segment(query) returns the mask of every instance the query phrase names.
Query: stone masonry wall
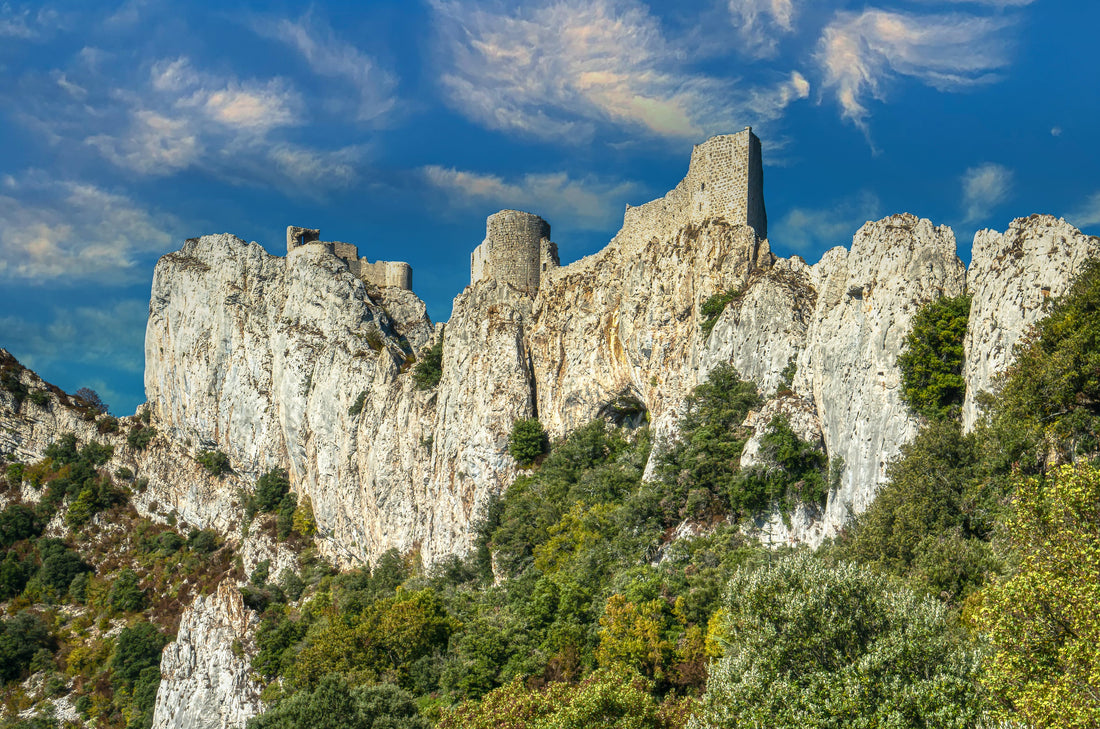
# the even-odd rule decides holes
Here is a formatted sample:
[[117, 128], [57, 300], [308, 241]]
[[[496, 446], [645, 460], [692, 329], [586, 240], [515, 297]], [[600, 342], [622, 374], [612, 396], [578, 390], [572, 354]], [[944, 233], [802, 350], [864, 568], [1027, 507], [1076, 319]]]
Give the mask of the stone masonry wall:
[[617, 238], [620, 242], [644, 245], [651, 239], [668, 240], [681, 229], [689, 225], [700, 226], [710, 219], [723, 218], [730, 224], [752, 226], [760, 238], [767, 238], [767, 225], [763, 194], [762, 154], [759, 139], [747, 128], [737, 134], [716, 136], [694, 147], [687, 175], [677, 186], [663, 197], [637, 207], [628, 206], [624, 216], [624, 225]]
[[503, 210], [487, 218], [486, 229], [486, 239], [471, 253], [471, 283], [490, 278], [509, 285], [533, 297], [538, 290], [541, 270], [545, 267], [558, 265], [557, 246], [550, 241], [550, 225], [538, 215], [514, 210]]

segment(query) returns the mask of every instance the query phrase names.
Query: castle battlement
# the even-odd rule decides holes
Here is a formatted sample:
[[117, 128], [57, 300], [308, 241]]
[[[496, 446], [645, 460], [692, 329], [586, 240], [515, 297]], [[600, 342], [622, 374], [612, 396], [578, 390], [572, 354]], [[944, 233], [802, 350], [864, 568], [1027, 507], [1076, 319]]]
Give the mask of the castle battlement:
[[486, 279], [493, 279], [505, 283], [531, 296], [536, 294], [540, 284], [541, 274], [550, 268], [559, 266], [557, 246], [550, 239], [550, 224], [540, 217], [527, 212], [512, 210], [503, 210], [488, 217], [486, 224], [486, 239], [471, 253], [471, 284]]
[[404, 262], [377, 261], [372, 263], [365, 258], [359, 258], [357, 246], [343, 242], [320, 241], [320, 230], [293, 226], [287, 226], [287, 253], [303, 245], [314, 245], [322, 247], [331, 254], [345, 262], [350, 272], [365, 282], [379, 287], [390, 286], [410, 290], [412, 286], [412, 267]]

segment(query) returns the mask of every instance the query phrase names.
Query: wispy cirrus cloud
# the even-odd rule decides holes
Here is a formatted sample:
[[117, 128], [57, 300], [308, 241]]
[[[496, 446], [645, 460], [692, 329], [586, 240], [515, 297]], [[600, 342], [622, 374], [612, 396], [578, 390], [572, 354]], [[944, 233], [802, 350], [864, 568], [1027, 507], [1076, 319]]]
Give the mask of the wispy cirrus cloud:
[[960, 13], [923, 15], [870, 8], [859, 13], [839, 12], [823, 30], [815, 56], [824, 76], [824, 87], [835, 94], [843, 116], [868, 133], [868, 98], [885, 99], [887, 82], [894, 76], [910, 77], [942, 91], [955, 91], [995, 80], [997, 71], [1009, 61], [1009, 42], [1002, 32], [1014, 23], [1006, 16], [987, 17]]
[[796, 13], [795, 0], [729, 0], [728, 6], [744, 52], [753, 56], [763, 58], [774, 56], [777, 52], [778, 36], [793, 32]]
[[353, 45], [339, 38], [330, 25], [315, 17], [311, 12], [298, 19], [259, 19], [253, 23], [254, 30], [261, 35], [283, 42], [298, 52], [317, 76], [333, 78], [348, 85], [355, 93], [349, 98], [346, 94], [332, 95], [327, 98], [328, 107], [340, 108], [349, 100], [353, 106], [352, 116], [360, 122], [379, 122], [397, 107], [396, 91], [397, 76], [379, 64], [376, 60]]
[[1100, 190], [1090, 196], [1079, 206], [1071, 212], [1066, 215], [1067, 219], [1075, 226], [1082, 230], [1087, 227], [1100, 226]]
[[700, 73], [689, 68], [690, 49], [673, 44], [645, 5], [629, 0], [562, 0], [506, 8], [452, 0], [432, 0], [440, 40], [440, 82], [449, 106], [487, 128], [561, 141], [577, 142], [589, 139], [603, 126], [666, 137], [690, 139], [775, 118], [788, 104], [809, 94], [809, 84], [799, 72], [781, 73], [770, 87], [744, 87], [731, 79]]
[[988, 217], [995, 206], [1005, 201], [1010, 193], [1013, 180], [1013, 172], [1002, 164], [986, 163], [967, 170], [962, 177], [963, 199], [965, 210], [965, 223], [972, 223], [980, 221]]
[[878, 219], [881, 215], [881, 204], [875, 193], [864, 191], [854, 196], [839, 200], [825, 207], [819, 208], [796, 207], [787, 212], [784, 216], [770, 225], [770, 236], [773, 246], [792, 249], [802, 254], [819, 251], [838, 245], [848, 245], [856, 231], [867, 221]]
[[174, 234], [181, 226], [173, 216], [145, 209], [128, 196], [82, 182], [49, 179], [39, 172], [29, 171], [16, 177], [10, 175], [0, 179], [0, 279], [36, 283], [66, 284], [92, 280], [111, 285], [132, 282], [148, 275], [147, 257], [170, 249]]
[[620, 220], [627, 201], [639, 189], [635, 183], [587, 176], [575, 178], [564, 172], [529, 174], [510, 180], [494, 175], [429, 165], [421, 170], [427, 182], [446, 195], [451, 204], [457, 207], [476, 206], [480, 209], [520, 208], [539, 214], [561, 229], [598, 230], [611, 227]]

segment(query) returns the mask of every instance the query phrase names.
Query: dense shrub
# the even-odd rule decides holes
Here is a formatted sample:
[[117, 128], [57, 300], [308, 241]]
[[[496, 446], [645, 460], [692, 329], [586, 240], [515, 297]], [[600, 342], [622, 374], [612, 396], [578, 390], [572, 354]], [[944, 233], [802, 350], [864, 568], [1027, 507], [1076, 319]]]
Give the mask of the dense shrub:
[[540, 422], [535, 418], [517, 420], [514, 424], [509, 439], [508, 449], [510, 454], [520, 466], [531, 466], [538, 457], [545, 453], [549, 444], [548, 437]]
[[38, 539], [37, 548], [41, 558], [41, 566], [38, 572], [38, 578], [45, 587], [52, 589], [56, 596], [62, 596], [66, 594], [73, 579], [80, 573], [93, 571], [92, 567], [83, 560], [80, 555], [71, 549], [61, 540], [50, 538]]
[[897, 360], [902, 377], [902, 398], [912, 411], [927, 418], [955, 417], [961, 407], [965, 393], [965, 381], [962, 376], [963, 356], [963, 342], [967, 329], [971, 298], [968, 294], [955, 297], [939, 298], [923, 306], [914, 318], [911, 329], [904, 342], [903, 349]]
[[720, 627], [726, 651], [712, 666], [702, 709], [693, 726], [722, 727], [761, 726], [784, 728], [859, 726], [922, 727], [929, 726], [974, 727], [982, 712], [975, 681], [978, 667], [977, 653], [969, 648], [940, 603], [895, 586], [867, 570], [846, 563], [830, 568], [805, 553], [789, 556], [761, 568], [739, 570], [726, 590]]
[[19, 503], [8, 504], [0, 514], [0, 549], [6, 549], [18, 541], [36, 537], [41, 534], [45, 526], [38, 517], [35, 509], [27, 505]]
[[760, 441], [760, 465], [742, 471], [729, 493], [730, 507], [735, 513], [750, 515], [766, 510], [770, 505], [778, 505], [785, 513], [801, 503], [823, 505], [828, 492], [828, 459], [821, 449], [800, 439], [784, 416], [775, 416]]
[[145, 426], [136, 426], [131, 429], [127, 436], [127, 443], [130, 447], [140, 451], [145, 449], [152, 440], [157, 434], [156, 428], [147, 425]]
[[429, 724], [419, 716], [416, 704], [410, 694], [397, 687], [385, 684], [351, 689], [345, 679], [336, 673], [322, 679], [314, 690], [296, 693], [265, 713], [248, 721], [247, 729], [428, 729]]
[[282, 469], [272, 469], [265, 473], [257, 480], [254, 498], [258, 510], [262, 512], [274, 512], [289, 492], [290, 484], [287, 472]]
[[229, 457], [224, 452], [217, 450], [212, 451], [204, 450], [197, 455], [196, 459], [210, 475], [220, 476], [230, 471], [230, 464]]
[[0, 680], [6, 683], [22, 678], [27, 672], [35, 655], [42, 649], [53, 650], [55, 642], [44, 622], [37, 616], [25, 611], [8, 620], [0, 620]]
[[442, 375], [443, 347], [443, 339], [441, 335], [438, 340], [432, 346], [422, 350], [413, 371], [413, 379], [418, 389], [425, 390], [433, 388], [440, 382]]
[[108, 603], [112, 610], [123, 612], [136, 612], [142, 610], [145, 606], [147, 601], [146, 596], [140, 585], [140, 581], [136, 573], [127, 568], [120, 571], [112, 582], [108, 598]]

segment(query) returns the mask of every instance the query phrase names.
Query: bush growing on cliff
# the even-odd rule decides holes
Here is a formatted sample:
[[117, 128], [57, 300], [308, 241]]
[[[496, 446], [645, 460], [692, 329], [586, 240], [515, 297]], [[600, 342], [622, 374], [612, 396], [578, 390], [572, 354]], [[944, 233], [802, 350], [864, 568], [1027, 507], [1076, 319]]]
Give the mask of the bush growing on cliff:
[[276, 511], [283, 500], [289, 493], [290, 484], [287, 472], [283, 469], [271, 469], [265, 473], [257, 480], [254, 498], [256, 507], [259, 511], [268, 513]]
[[912, 327], [904, 342], [903, 349], [897, 360], [902, 377], [902, 397], [909, 408], [915, 413], [931, 419], [957, 416], [965, 394], [965, 381], [962, 376], [963, 356], [963, 341], [966, 333], [971, 302], [969, 294], [956, 297], [944, 297], [925, 304], [914, 317]]
[[703, 302], [700, 308], [701, 321], [700, 325], [704, 338], [708, 337], [727, 305], [741, 296], [741, 291], [736, 287], [731, 287], [726, 290], [713, 295]]
[[144, 450], [157, 434], [156, 428], [149, 426], [141, 426], [135, 425], [127, 435], [127, 444], [132, 448], [139, 451]]
[[519, 465], [524, 467], [532, 465], [539, 456], [546, 452], [549, 444], [547, 433], [536, 418], [516, 420], [509, 438], [509, 453]]
[[223, 452], [219, 450], [205, 450], [196, 455], [196, 461], [202, 465], [207, 472], [215, 476], [220, 476], [230, 471], [230, 464], [229, 457]]
[[422, 350], [419, 358], [414, 368], [413, 377], [418, 389], [425, 390], [433, 388], [440, 382], [442, 375], [443, 345], [443, 339], [441, 335], [437, 342], [430, 347]]

